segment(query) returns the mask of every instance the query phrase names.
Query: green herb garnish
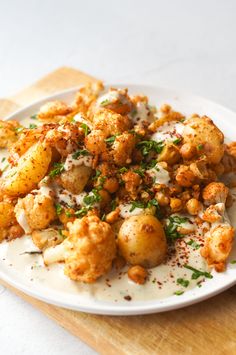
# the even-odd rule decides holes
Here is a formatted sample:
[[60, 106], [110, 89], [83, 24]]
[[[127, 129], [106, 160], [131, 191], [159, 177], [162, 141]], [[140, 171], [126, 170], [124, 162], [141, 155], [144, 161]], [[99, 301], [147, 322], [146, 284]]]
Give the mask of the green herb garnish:
[[50, 177], [54, 177], [60, 174], [64, 171], [64, 164], [62, 163], [54, 163], [54, 169], [50, 171], [49, 175]]
[[113, 212], [116, 208], [117, 206], [117, 204], [115, 199], [111, 201], [111, 208]]
[[179, 296], [183, 294], [185, 292], [180, 290], [173, 293], [178, 296]]
[[115, 141], [115, 140], [118, 135], [119, 134], [111, 136], [110, 137], [105, 139], [105, 142], [112, 145]]
[[97, 190], [98, 189], [92, 189], [91, 193], [86, 196], [83, 198], [83, 202], [87, 205], [90, 206], [101, 200], [101, 197]]
[[175, 139], [173, 142], [173, 144], [178, 145], [182, 140], [181, 136], [180, 138]]
[[88, 207], [84, 207], [79, 210], [75, 212], [75, 216], [79, 218], [81, 218], [87, 214], [90, 208]]
[[138, 201], [132, 201], [131, 204], [132, 205], [129, 211], [130, 212], [134, 211], [136, 208], [140, 208], [144, 209], [146, 207], [144, 202]]
[[193, 271], [192, 277], [190, 278], [194, 279], [198, 279], [201, 276], [205, 276], [207, 278], [211, 279], [214, 277], [210, 274], [212, 273], [201, 271], [190, 266], [186, 264], [184, 266], [185, 268], [190, 270]]
[[68, 218], [70, 218], [72, 215], [70, 211], [66, 210], [65, 213]]
[[30, 124], [29, 127], [29, 129], [33, 129], [37, 128], [37, 125], [35, 124]]
[[35, 115], [31, 115], [30, 118], [34, 120], [38, 119], [38, 118], [37, 114], [33, 114]]
[[125, 167], [123, 167], [119, 169], [119, 173], [124, 173], [128, 171], [129, 170]]
[[62, 229], [58, 229], [58, 232], [64, 239], [68, 237], [67, 236], [63, 234]]
[[140, 177], [144, 177], [145, 176], [144, 172], [146, 172], [141, 168], [137, 169], [132, 170], [140, 176]]
[[198, 146], [197, 144], [197, 150], [202, 150], [203, 148], [203, 144], [199, 144]]
[[3, 163], [6, 159], [6, 157], [3, 157], [1, 161]]
[[100, 104], [101, 106], [105, 106], [109, 104], [111, 102], [107, 99], [103, 100]]
[[186, 244], [191, 246], [195, 249], [197, 250], [198, 249], [202, 246], [201, 245], [197, 243], [197, 242], [192, 239], [191, 240], [186, 243]]
[[165, 232], [168, 239], [172, 241], [182, 237], [184, 236], [180, 233], [179, 233], [177, 229], [178, 229], [179, 225], [188, 221], [188, 218], [184, 217], [175, 216], [171, 216], [168, 218], [168, 222], [165, 228]]
[[97, 169], [93, 178], [91, 179], [93, 180], [97, 180], [97, 178], [101, 175], [101, 171]]
[[21, 127], [23, 126], [15, 128], [15, 130], [18, 134], [19, 132], [20, 134], [21, 130], [22, 132], [25, 127]]
[[56, 204], [55, 205], [57, 215], [60, 215], [62, 213], [63, 209], [63, 207], [59, 204], [58, 203]]
[[162, 141], [157, 142], [152, 140], [147, 140], [149, 141], [142, 141], [137, 144], [137, 148], [141, 150], [143, 156], [147, 156], [151, 151], [153, 151], [159, 154], [163, 150], [164, 144], [164, 142]]
[[177, 280], [177, 284], [178, 284], [186, 288], [186, 286], [187, 288], [190, 282], [187, 280], [182, 278], [178, 278]]
[[84, 123], [83, 124], [82, 122], [81, 127], [84, 131], [85, 136], [87, 136], [91, 131], [88, 125]]
[[72, 154], [72, 158], [75, 159], [79, 158], [78, 157], [82, 155], [83, 156], [87, 156], [91, 154], [85, 149], [81, 149]]
[[232, 260], [231, 262], [230, 260], [230, 264], [236, 264], [236, 260]]

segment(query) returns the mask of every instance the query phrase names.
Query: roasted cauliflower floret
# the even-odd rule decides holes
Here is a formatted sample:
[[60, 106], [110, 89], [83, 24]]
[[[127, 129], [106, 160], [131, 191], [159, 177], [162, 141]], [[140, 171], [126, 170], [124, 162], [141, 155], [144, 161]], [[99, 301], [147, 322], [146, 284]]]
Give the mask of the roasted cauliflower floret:
[[195, 116], [184, 122], [185, 128], [183, 134], [183, 143], [190, 143], [195, 146], [199, 155], [206, 155], [208, 163], [213, 164], [218, 164], [222, 158], [224, 153], [224, 136], [222, 132], [217, 128], [211, 119], [206, 116], [201, 117]]
[[102, 130], [106, 137], [107, 137], [123, 133], [123, 132], [128, 130], [131, 128], [132, 124], [131, 120], [126, 116], [123, 116], [112, 111], [107, 109], [101, 109], [95, 113], [93, 120], [93, 128], [96, 130]]
[[93, 130], [85, 139], [85, 146], [88, 151], [92, 154], [94, 155], [98, 155], [105, 152], [106, 150], [106, 145], [105, 141], [106, 137], [106, 134], [101, 130], [95, 129], [97, 130]]
[[20, 127], [19, 123], [16, 121], [4, 121], [0, 120], [0, 148], [8, 148], [16, 141], [18, 137], [17, 128]]
[[111, 154], [113, 158], [115, 164], [119, 166], [123, 166], [130, 163], [132, 159], [131, 158], [132, 153], [135, 147], [135, 136], [130, 133], [126, 132], [116, 137], [114, 143], [112, 147]]
[[63, 117], [64, 116], [72, 112], [72, 108], [70, 107], [65, 103], [64, 102], [55, 100], [55, 101], [48, 102], [42, 106], [41, 107], [37, 115], [37, 118], [42, 121], [47, 122], [59, 122]]
[[19, 199], [15, 207], [15, 212], [16, 218], [18, 222], [22, 227], [25, 231], [25, 233], [30, 233], [34, 230], [43, 229], [48, 227], [50, 223], [56, 219], [56, 212], [53, 201], [50, 197], [43, 195], [38, 194], [34, 195], [29, 193], [25, 198]]
[[132, 102], [129, 97], [127, 93], [129, 91], [126, 89], [117, 89], [111, 88], [109, 91], [98, 99], [95, 104], [94, 111], [97, 109], [101, 108], [105, 108], [120, 114], [123, 115], [129, 114], [133, 107], [133, 106]]
[[205, 205], [213, 205], [219, 203], [225, 203], [226, 199], [228, 195], [229, 190], [223, 183], [219, 182], [212, 182], [206, 186], [203, 190], [202, 195], [204, 202]]
[[206, 238], [204, 247], [201, 250], [201, 255], [205, 258], [207, 262], [210, 267], [214, 267], [216, 271], [221, 272], [225, 270], [225, 264], [230, 252], [231, 251], [234, 237], [234, 230], [231, 226], [227, 225], [222, 225], [215, 228], [209, 232], [209, 236]]
[[58, 181], [63, 187], [63, 188], [68, 190], [69, 191], [74, 194], [78, 194], [82, 192], [84, 188], [87, 183], [92, 172], [92, 168], [88, 167], [84, 165], [79, 165], [81, 166], [77, 166], [71, 167], [73, 168], [68, 171], [66, 171], [62, 172], [58, 180]]
[[201, 218], [205, 221], [209, 222], [210, 223], [219, 222], [223, 220], [223, 216], [225, 211], [225, 207], [224, 203], [217, 203], [219, 204], [211, 205], [202, 213]]
[[68, 238], [60, 245], [54, 248], [45, 249], [44, 258], [45, 264], [49, 264], [58, 261], [65, 261], [65, 267], [64, 271], [67, 276], [73, 280], [89, 283], [96, 281], [96, 279], [108, 272], [112, 266], [112, 262], [116, 255], [116, 245], [114, 232], [109, 224], [100, 220], [97, 216], [88, 216], [81, 219], [77, 219], [72, 223], [68, 223]]
[[75, 99], [72, 105], [72, 107], [75, 111], [83, 113], [88, 115], [88, 116], [92, 115], [92, 111], [90, 114], [90, 108], [97, 98], [100, 93], [104, 88], [103, 84], [100, 80], [95, 82], [91, 82], [89, 83], [85, 86], [80, 89], [76, 94]]
[[49, 229], [40, 230], [36, 230], [32, 232], [32, 239], [34, 243], [38, 248], [42, 250], [47, 248], [55, 246], [61, 243], [62, 243], [65, 238], [63, 235], [63, 233], [58, 230], [51, 228], [47, 228]]

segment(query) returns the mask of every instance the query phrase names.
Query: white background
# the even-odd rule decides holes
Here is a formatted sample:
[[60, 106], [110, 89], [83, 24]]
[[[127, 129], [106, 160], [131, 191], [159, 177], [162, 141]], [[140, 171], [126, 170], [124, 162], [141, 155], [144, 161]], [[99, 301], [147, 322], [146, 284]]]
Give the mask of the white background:
[[[7, 97], [59, 66], [65, 65], [76, 67], [108, 82], [120, 82], [150, 84], [189, 91], [221, 103], [236, 111], [236, 0], [230, 0], [125, 0], [101, 0], [97, 1], [87, 0], [0, 0], [0, 97]], [[96, 354], [91, 349], [8, 291], [0, 287], [0, 353], [7, 355], [55, 355]]]

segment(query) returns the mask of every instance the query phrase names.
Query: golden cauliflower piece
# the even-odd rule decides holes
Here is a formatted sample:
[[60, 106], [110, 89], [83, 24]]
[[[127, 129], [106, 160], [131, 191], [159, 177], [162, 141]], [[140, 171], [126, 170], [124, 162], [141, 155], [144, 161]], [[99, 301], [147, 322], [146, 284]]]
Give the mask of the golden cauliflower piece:
[[233, 241], [234, 235], [234, 230], [232, 226], [226, 225], [222, 225], [217, 227], [212, 230], [207, 238], [206, 238], [204, 247], [201, 250], [201, 255], [205, 258], [207, 262], [210, 267], [214, 267], [216, 271], [221, 272], [225, 270], [225, 264], [230, 252], [232, 248]]
[[223, 183], [219, 182], [212, 182], [206, 186], [203, 190], [202, 195], [204, 202], [205, 205], [213, 205], [219, 203], [225, 203], [226, 199], [228, 195], [229, 190]]
[[195, 116], [184, 122], [185, 128], [183, 134], [183, 143], [190, 143], [195, 146], [199, 155], [206, 155], [208, 163], [213, 164], [218, 164], [223, 156], [225, 147], [223, 143], [224, 143], [224, 136], [222, 132], [217, 128], [211, 119], [206, 116], [201, 117]]
[[93, 111], [94, 112], [100, 108], [105, 108], [115, 112], [119, 114], [124, 115], [129, 114], [133, 107], [133, 104], [131, 100], [128, 95], [128, 90], [126, 89], [120, 89], [110, 88], [110, 89], [107, 93], [100, 97], [99, 98], [94, 104]]
[[0, 242], [5, 239], [9, 239], [7, 240], [13, 239], [19, 237], [23, 235], [23, 231], [21, 227], [18, 224], [16, 220], [14, 210], [14, 206], [11, 202], [7, 201], [1, 201], [0, 204]]
[[18, 222], [22, 227], [25, 231], [25, 233], [30, 233], [34, 230], [47, 228], [52, 221], [56, 219], [56, 212], [53, 201], [50, 197], [43, 195], [38, 194], [34, 195], [29, 193], [25, 198], [19, 199], [15, 207], [15, 212], [16, 218]]
[[113, 157], [114, 163], [119, 166], [123, 166], [130, 163], [132, 159], [131, 158], [132, 153], [135, 147], [135, 143], [136, 143], [134, 135], [130, 133], [126, 132], [116, 137], [113, 145], [111, 153]]
[[48, 264], [60, 261], [65, 261], [65, 267], [64, 272], [72, 280], [91, 283], [109, 271], [112, 265], [112, 262], [116, 255], [116, 245], [114, 232], [109, 224], [101, 221], [96, 215], [91, 215], [76, 220], [72, 223], [68, 223], [69, 234], [63, 243], [53, 248], [46, 249], [44, 253], [44, 261], [48, 266]]
[[32, 239], [34, 243], [38, 248], [42, 250], [49, 247], [55, 246], [61, 243], [64, 239], [63, 234], [59, 232], [60, 231], [52, 228], [47, 228], [49, 229], [41, 230], [36, 230], [32, 232]]
[[80, 89], [76, 94], [75, 99], [72, 105], [72, 108], [77, 112], [79, 112], [90, 115], [92, 113], [89, 113], [90, 108], [97, 98], [102, 90], [104, 89], [103, 83], [101, 81], [97, 81], [95, 82], [91, 82], [89, 83], [85, 86]]
[[72, 108], [70, 107], [65, 103], [64, 102], [55, 100], [56, 101], [51, 101], [46, 103], [42, 106], [41, 107], [37, 115], [38, 119], [45, 122], [57, 122], [61, 120], [63, 116], [64, 116], [72, 112]]
[[18, 136], [17, 129], [20, 126], [18, 122], [16, 121], [4, 121], [0, 120], [0, 148], [8, 148], [16, 141]]
[[75, 281], [81, 281], [89, 283], [93, 282], [98, 278], [108, 272], [112, 265], [112, 262], [116, 255], [116, 247], [115, 236], [109, 224], [103, 222], [96, 216], [89, 216], [81, 219], [82, 220], [77, 219], [72, 223], [68, 223], [69, 236], [66, 240], [66, 248], [68, 252], [65, 262], [65, 274]]
[[97, 130], [101, 130], [106, 136], [107, 137], [119, 134], [130, 129], [132, 125], [131, 121], [127, 116], [123, 116], [110, 110], [106, 109], [101, 109], [95, 113], [93, 120], [93, 129]]

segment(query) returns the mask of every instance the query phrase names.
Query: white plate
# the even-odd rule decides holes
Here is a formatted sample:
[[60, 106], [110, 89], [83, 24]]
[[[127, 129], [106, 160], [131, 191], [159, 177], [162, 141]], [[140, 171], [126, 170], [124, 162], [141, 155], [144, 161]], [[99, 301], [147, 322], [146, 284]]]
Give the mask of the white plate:
[[[64, 290], [59, 291], [52, 288], [46, 287], [39, 280], [33, 283], [29, 279], [25, 274], [19, 273], [14, 265], [10, 267], [6, 261], [0, 260], [0, 278], [16, 288], [34, 297], [51, 304], [71, 309], [90, 313], [114, 315], [133, 315], [160, 312], [176, 309], [204, 300], [217, 294], [236, 284], [236, 265], [228, 264], [226, 272], [222, 273], [213, 273], [215, 278], [206, 281], [201, 288], [197, 287], [184, 293], [182, 296], [172, 296], [164, 299], [158, 300], [122, 302], [118, 303], [97, 300], [93, 297], [85, 298], [80, 295], [71, 294]], [[113, 85], [111, 86], [120, 87], [128, 87], [131, 94], [138, 93], [142, 93], [148, 96], [151, 104], [159, 106], [163, 103], [167, 103], [173, 106], [173, 108], [187, 114], [197, 113], [211, 117], [214, 121], [222, 130], [227, 138], [231, 140], [235, 140], [236, 129], [235, 128], [236, 114], [226, 108], [205, 99], [184, 93], [183, 92], [148, 86], [136, 85]], [[61, 99], [65, 101], [70, 101], [73, 97], [76, 89], [70, 89], [39, 101], [11, 115], [6, 119], [16, 119], [21, 121], [35, 113], [41, 105], [51, 99]], [[236, 259], [236, 249], [235, 247], [229, 259]]]

